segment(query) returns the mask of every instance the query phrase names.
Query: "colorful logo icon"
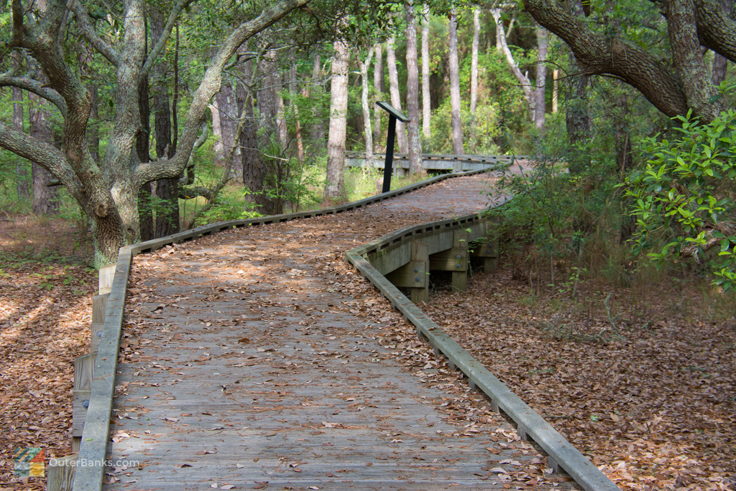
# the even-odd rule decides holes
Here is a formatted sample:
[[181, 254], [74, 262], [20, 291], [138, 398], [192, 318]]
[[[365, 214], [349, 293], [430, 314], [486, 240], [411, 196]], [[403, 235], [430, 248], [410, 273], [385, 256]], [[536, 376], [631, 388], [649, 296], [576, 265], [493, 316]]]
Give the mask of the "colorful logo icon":
[[14, 474], [19, 477], [45, 477], [45, 453], [44, 449], [36, 447], [29, 447], [27, 448], [16, 448], [13, 453], [14, 465]]

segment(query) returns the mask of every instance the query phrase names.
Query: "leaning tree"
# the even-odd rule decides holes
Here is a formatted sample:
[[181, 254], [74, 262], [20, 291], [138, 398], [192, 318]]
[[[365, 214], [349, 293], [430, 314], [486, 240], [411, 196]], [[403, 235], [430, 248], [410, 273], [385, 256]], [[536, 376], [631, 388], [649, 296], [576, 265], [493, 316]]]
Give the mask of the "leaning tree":
[[[207, 114], [210, 100], [220, 89], [222, 72], [244, 42], [296, 9], [304, 6], [311, 0], [282, 0], [267, 3], [258, 15], [242, 14], [217, 44], [206, 69], [190, 99], [175, 153], [142, 163], [136, 152], [136, 141], [141, 128], [139, 87], [161, 57], [172, 29], [193, 0], [175, 0], [168, 13], [163, 29], [152, 46], [147, 46], [145, 6], [144, 0], [125, 0], [120, 7], [120, 29], [114, 33], [100, 31], [99, 12], [92, 12], [92, 2], [77, 0], [49, 0], [42, 2], [12, 0], [12, 38], [2, 50], [3, 56], [14, 50], [26, 58], [28, 70], [19, 70], [17, 63], [0, 76], [0, 85], [20, 88], [48, 101], [57, 109], [62, 123], [58, 142], [42, 141], [0, 121], [0, 146], [45, 168], [52, 173], [78, 203], [93, 225], [97, 264], [115, 261], [119, 247], [138, 241], [140, 234], [138, 198], [140, 188], [152, 181], [180, 176], [189, 160], [199, 133], [200, 123]], [[91, 126], [92, 99], [89, 88], [68, 47], [72, 40], [83, 39], [112, 66], [113, 121], [107, 137], [106, 151], [97, 158], [89, 149], [86, 138]]]

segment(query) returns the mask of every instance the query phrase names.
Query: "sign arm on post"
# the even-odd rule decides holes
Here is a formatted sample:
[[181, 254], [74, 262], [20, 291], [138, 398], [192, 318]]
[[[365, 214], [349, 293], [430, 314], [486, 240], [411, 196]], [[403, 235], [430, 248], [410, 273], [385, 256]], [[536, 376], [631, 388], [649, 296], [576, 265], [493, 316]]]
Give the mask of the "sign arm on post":
[[392, 170], [394, 148], [396, 128], [396, 120], [398, 120], [405, 123], [409, 121], [408, 117], [388, 103], [384, 101], [379, 101], [375, 103], [389, 113], [389, 122], [387, 138], [386, 151], [384, 169], [384, 175], [382, 189], [382, 193], [388, 192], [390, 188], [392, 174]]

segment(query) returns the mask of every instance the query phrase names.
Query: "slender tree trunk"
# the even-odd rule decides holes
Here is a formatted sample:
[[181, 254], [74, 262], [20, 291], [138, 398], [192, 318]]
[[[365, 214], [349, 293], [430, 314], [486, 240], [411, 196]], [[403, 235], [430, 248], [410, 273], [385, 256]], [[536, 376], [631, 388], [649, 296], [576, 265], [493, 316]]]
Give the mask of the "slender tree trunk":
[[461, 105], [459, 75], [458, 49], [457, 30], [457, 21], [456, 12], [453, 6], [450, 12], [449, 19], [449, 66], [450, 88], [451, 106], [452, 134], [453, 152], [459, 155], [464, 154], [463, 143], [463, 133], [461, 117]]
[[430, 145], [431, 139], [431, 105], [430, 82], [430, 68], [429, 45], [429, 28], [430, 12], [429, 5], [425, 3], [423, 6], [422, 25], [421, 55], [422, 59], [422, 132], [424, 139], [424, 146]]
[[539, 25], [536, 30], [537, 43], [538, 51], [536, 67], [536, 84], [534, 96], [535, 97], [534, 112], [534, 121], [536, 129], [543, 129], [545, 122], [545, 110], [546, 104], [545, 95], [547, 67], [547, 56], [549, 40], [548, 31]]
[[[32, 206], [33, 213], [39, 215], [46, 215], [58, 213], [59, 204], [57, 188], [48, 186], [52, 180], [52, 174], [43, 167], [34, 162], [32, 165], [32, 189], [33, 193]], [[30, 135], [42, 141], [51, 143], [53, 140], [53, 135], [49, 113], [47, 112], [41, 99], [33, 95], [28, 96], [34, 104], [29, 112], [30, 118]]]
[[[301, 119], [299, 109], [297, 104], [293, 104], [293, 108], [295, 120], [295, 138], [297, 150], [297, 159], [302, 165], [305, 161], [305, 155], [304, 142]], [[298, 86], [298, 79], [296, 65], [295, 63], [290, 70], [290, 91], [295, 94]], [[305, 98], [309, 98], [309, 84], [304, 84], [301, 91], [301, 96]]]
[[[387, 63], [389, 78], [389, 88], [391, 105], [398, 110], [402, 110], [401, 98], [399, 84], [398, 74], [395, 51], [394, 47], [395, 43], [394, 37], [390, 37], [387, 42]], [[398, 144], [399, 152], [404, 154], [407, 152], [408, 144], [405, 125], [397, 120], [396, 127], [396, 139]]]
[[559, 109], [559, 69], [553, 69], [553, 77], [552, 100], [552, 107], [551, 109], [553, 114], [557, 113]]
[[365, 60], [360, 62], [361, 80], [361, 101], [364, 126], [365, 152], [365, 166], [371, 170], [373, 167], [373, 135], [371, 125], [371, 114], [369, 102], [369, 93], [368, 72], [373, 54], [373, 48], [369, 49]]
[[[258, 145], [258, 122], [256, 115], [254, 98], [250, 88], [241, 83], [238, 88], [238, 103], [245, 120], [242, 130], [238, 136], [240, 145], [243, 174], [243, 183], [247, 191], [245, 199], [256, 211], [260, 206], [258, 193], [262, 191], [262, 184], [265, 178], [265, 171]], [[242, 65], [243, 79], [248, 84], [254, 77], [256, 66], [253, 60], [248, 60]]]
[[[321, 59], [319, 54], [315, 54], [313, 59], [312, 80], [312, 91], [317, 95], [322, 94], [324, 90], [322, 83], [322, 79], [323, 73], [322, 68]], [[324, 148], [325, 138], [325, 128], [320, 115], [314, 114], [314, 122], [311, 129], [311, 139], [314, 145], [318, 146], [320, 148], [320, 152]]]
[[511, 51], [508, 45], [506, 35], [501, 17], [501, 8], [492, 8], [491, 12], [495, 20], [496, 26], [497, 45], [504, 55], [508, 65], [514, 75], [519, 82], [523, 91], [528, 106], [530, 118], [532, 122], [536, 122], [536, 110], [537, 100], [535, 92], [529, 79], [526, 74], [522, 72]]
[[[211, 108], [213, 132], [216, 138], [216, 141], [213, 148], [217, 165], [223, 167], [227, 167], [227, 162], [224, 161], [225, 157], [232, 146], [235, 138], [234, 132], [236, 125], [238, 110], [234, 91], [229, 81], [225, 81], [217, 95], [215, 97]], [[241, 159], [237, 149], [233, 155], [233, 159]]]
[[327, 176], [324, 196], [326, 200], [338, 200], [344, 198], [344, 177], [347, 112], [348, 94], [348, 78], [349, 50], [347, 45], [342, 39], [334, 42], [334, 53], [332, 63], [332, 73], [330, 99], [330, 121], [328, 139], [328, 151]]
[[470, 112], [471, 120], [474, 120], [476, 111], [478, 94], [478, 59], [479, 43], [480, 21], [480, 7], [473, 7], [473, 34], [471, 56], [470, 96]]
[[[19, 200], [25, 200], [31, 197], [31, 190], [29, 184], [27, 163], [22, 159], [18, 158], [16, 165], [16, 191]], [[23, 90], [14, 86], [12, 91], [13, 103], [13, 126], [20, 131], [24, 132]]]
[[[383, 69], [383, 48], [381, 44], [376, 44], [374, 48], [375, 54], [375, 60], [373, 76], [373, 83], [375, 96], [378, 100], [382, 100], [385, 92]], [[374, 117], [374, 124], [373, 128], [374, 134], [374, 149], [378, 150], [380, 148], [381, 134], [381, 115], [382, 110], [377, 105], [373, 105]]]
[[408, 156], [410, 165], [409, 174], [419, 174], [424, 172], [422, 164], [422, 152], [419, 128], [420, 111], [419, 104], [419, 73], [417, 59], [417, 46], [416, 23], [413, 1], [407, 0], [405, 4], [406, 24], [406, 40], [407, 48], [406, 52], [407, 70], [407, 107], [409, 120], [407, 124], [408, 142]]

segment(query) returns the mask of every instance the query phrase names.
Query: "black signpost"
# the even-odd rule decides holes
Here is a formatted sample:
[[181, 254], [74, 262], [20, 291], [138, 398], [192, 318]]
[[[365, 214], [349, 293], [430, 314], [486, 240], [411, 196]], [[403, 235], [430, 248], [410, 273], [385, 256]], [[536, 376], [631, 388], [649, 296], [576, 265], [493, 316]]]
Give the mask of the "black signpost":
[[382, 101], [375, 103], [389, 113], [389, 120], [387, 140], [385, 158], [383, 183], [382, 188], [382, 192], [389, 192], [392, 174], [393, 157], [396, 128], [396, 121], [397, 119], [405, 123], [410, 120], [402, 113], [386, 102]]

